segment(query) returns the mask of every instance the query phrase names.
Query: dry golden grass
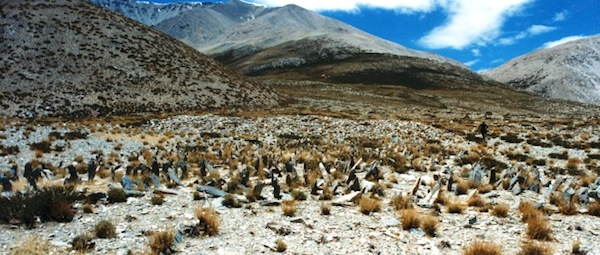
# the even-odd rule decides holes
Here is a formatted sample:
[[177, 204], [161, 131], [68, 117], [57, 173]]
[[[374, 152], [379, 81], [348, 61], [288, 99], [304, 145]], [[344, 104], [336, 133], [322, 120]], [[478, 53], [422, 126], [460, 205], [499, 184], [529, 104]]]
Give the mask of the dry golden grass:
[[96, 237], [101, 238], [112, 238], [116, 237], [116, 229], [114, 225], [109, 221], [100, 221], [95, 225], [95, 229]]
[[173, 253], [172, 249], [174, 241], [174, 233], [171, 231], [164, 230], [166, 231], [162, 231], [154, 232], [150, 237], [149, 246], [151, 250], [153, 255], [164, 254], [169, 254]]
[[283, 252], [287, 250], [287, 245], [282, 239], [278, 239], [276, 243], [276, 251], [279, 252]]
[[436, 236], [436, 233], [439, 222], [439, 220], [437, 217], [430, 215], [424, 217], [421, 221], [421, 225], [420, 226], [423, 231], [429, 236], [432, 237]]
[[321, 203], [320, 208], [321, 214], [324, 215], [330, 215], [331, 213], [331, 203]]
[[21, 178], [19, 179], [13, 183], [13, 191], [27, 191], [29, 188], [29, 184], [26, 178]]
[[101, 169], [96, 173], [100, 178], [105, 179], [109, 177], [110, 177], [111, 173], [110, 174], [110, 170], [106, 169], [102, 168], [104, 169]]
[[588, 210], [588, 214], [593, 216], [600, 217], [600, 201], [596, 201], [590, 204]]
[[581, 163], [581, 159], [577, 158], [570, 158], [567, 160], [566, 167], [568, 169], [577, 169]]
[[564, 197], [558, 193], [552, 193], [549, 199], [549, 202], [554, 205], [558, 206], [563, 203], [564, 203]]
[[398, 194], [393, 197], [390, 202], [394, 209], [397, 210], [401, 210], [408, 209], [413, 207], [412, 200], [409, 196], [405, 197], [400, 194]]
[[524, 201], [519, 204], [518, 210], [519, 210], [522, 216], [521, 215], [521, 220], [523, 223], [527, 223], [530, 219], [543, 217], [543, 212], [537, 209], [531, 202], [527, 201]]
[[377, 199], [365, 197], [361, 197], [359, 200], [359, 209], [362, 213], [367, 215], [373, 212], [379, 212], [381, 209], [381, 201]]
[[581, 177], [580, 180], [580, 184], [582, 187], [586, 187], [593, 183], [598, 177], [598, 175], [596, 174], [589, 174], [591, 175], [586, 175]]
[[459, 179], [458, 179], [456, 183], [456, 189], [455, 191], [456, 195], [462, 195], [467, 193], [470, 187], [470, 186], [469, 182]]
[[404, 230], [408, 230], [412, 228], [417, 228], [420, 226], [421, 220], [419, 213], [414, 209], [410, 208], [412, 209], [407, 209], [402, 211], [402, 227]]
[[583, 250], [581, 248], [581, 241], [579, 240], [575, 240], [577, 241], [573, 242], [571, 249], [571, 254], [576, 255], [583, 255], [588, 254]]
[[459, 214], [463, 212], [465, 208], [464, 204], [460, 201], [456, 200], [447, 203], [448, 213], [452, 213]]
[[290, 217], [295, 215], [297, 211], [297, 202], [294, 200], [283, 200], [281, 204], [282, 211], [284, 216], [290, 216]]
[[532, 239], [544, 241], [552, 241], [551, 232], [552, 232], [550, 227], [545, 216], [541, 216], [533, 217], [527, 220], [527, 229], [526, 233], [529, 238]]
[[85, 203], [87, 204], [84, 204], [83, 208], [83, 212], [86, 213], [93, 213], [93, 208], [91, 204], [89, 203]]
[[448, 197], [444, 191], [443, 193], [440, 189], [440, 191], [434, 202], [442, 205], [446, 205], [449, 201]]
[[479, 193], [484, 194], [488, 193], [492, 190], [494, 189], [494, 185], [488, 184], [484, 185], [482, 185], [477, 187]]
[[199, 222], [197, 226], [198, 233], [201, 234], [211, 236], [217, 235], [219, 232], [221, 220], [217, 212], [212, 208], [196, 208], [195, 214]]
[[9, 255], [45, 255], [50, 253], [49, 247], [51, 246], [48, 240], [40, 236], [34, 235], [30, 236], [27, 236], [22, 242], [11, 248]]
[[553, 250], [547, 245], [549, 244], [539, 243], [529, 241], [522, 244], [520, 248], [521, 248], [518, 254], [516, 255], [549, 255], [553, 254]]
[[467, 201], [468, 206], [477, 207], [484, 207], [486, 204], [485, 200], [480, 196], [477, 194], [473, 194]]
[[475, 241], [469, 245], [464, 248], [462, 252], [462, 255], [501, 255], [502, 253], [502, 248], [498, 245], [489, 242], [479, 241]]
[[151, 198], [151, 204], [154, 205], [162, 205], [164, 202], [164, 195], [160, 194], [154, 194]]
[[91, 241], [93, 240], [91, 236], [86, 234], [76, 236], [71, 243], [73, 250], [83, 253], [85, 253], [91, 250], [95, 247], [95, 243]]
[[503, 218], [508, 216], [509, 208], [509, 207], [507, 204], [501, 203], [493, 207], [491, 214], [497, 217]]
[[559, 204], [559, 213], [563, 214], [564, 215], [574, 215], [578, 213], [578, 210], [576, 205], [572, 202], [563, 202]]

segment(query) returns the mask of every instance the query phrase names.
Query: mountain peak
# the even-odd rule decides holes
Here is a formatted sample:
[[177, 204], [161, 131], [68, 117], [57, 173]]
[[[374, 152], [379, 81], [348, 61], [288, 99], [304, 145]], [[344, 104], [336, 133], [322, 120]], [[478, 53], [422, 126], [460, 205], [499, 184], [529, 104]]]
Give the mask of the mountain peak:
[[544, 97], [557, 98], [585, 103], [600, 104], [600, 35], [584, 38], [549, 48], [539, 50], [516, 58], [495, 69], [485, 73], [485, 75], [516, 88], [537, 94]]

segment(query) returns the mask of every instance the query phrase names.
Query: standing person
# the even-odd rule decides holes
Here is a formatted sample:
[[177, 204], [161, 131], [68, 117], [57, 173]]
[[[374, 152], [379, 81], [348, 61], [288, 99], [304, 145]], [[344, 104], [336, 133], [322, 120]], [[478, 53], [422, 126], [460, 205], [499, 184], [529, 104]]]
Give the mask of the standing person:
[[488, 132], [488, 125], [484, 122], [486, 121], [482, 122], [479, 126], [478, 130], [479, 130], [482, 136], [484, 142], [488, 142], [486, 140], [487, 130]]

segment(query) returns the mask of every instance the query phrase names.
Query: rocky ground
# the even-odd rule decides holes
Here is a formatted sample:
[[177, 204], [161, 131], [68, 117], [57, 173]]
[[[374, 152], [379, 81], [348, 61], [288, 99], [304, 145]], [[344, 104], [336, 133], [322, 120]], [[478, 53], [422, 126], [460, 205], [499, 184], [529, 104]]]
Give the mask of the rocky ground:
[[[74, 189], [86, 193], [107, 192], [109, 185], [121, 187], [118, 181], [127, 165], [150, 164], [153, 155], [162, 163], [172, 159], [176, 163], [186, 155], [190, 169], [181, 186], [163, 180], [157, 192], [152, 186], [139, 197], [130, 197], [124, 203], [113, 203], [103, 200], [91, 205], [93, 212], [84, 214], [84, 201], [75, 202], [73, 206], [77, 213], [69, 223], [38, 222], [31, 229], [14, 222], [0, 225], [0, 254], [17, 253], [16, 247], [33, 235], [48, 241], [51, 254], [75, 253], [70, 242], [77, 236], [85, 233], [93, 236], [96, 223], [106, 219], [116, 226], [116, 238], [94, 238], [95, 247], [88, 253], [105, 254], [150, 253], [149, 234], [159, 230], [182, 231], [198, 223], [194, 210], [201, 207], [215, 207], [221, 220], [219, 235], [195, 237], [185, 234], [183, 240], [173, 248], [181, 254], [248, 254], [276, 252], [276, 241], [281, 240], [288, 246], [284, 253], [293, 254], [460, 254], [465, 247], [477, 239], [500, 244], [505, 254], [517, 254], [523, 242], [530, 240], [518, 206], [524, 200], [543, 206], [551, 232], [551, 239], [538, 241], [554, 250], [552, 254], [570, 254], [576, 241], [587, 254], [600, 254], [600, 221], [589, 213], [588, 207], [595, 201], [592, 197], [588, 203], [573, 202], [577, 210], [571, 215], [565, 215], [554, 197], [561, 197], [571, 187], [578, 192], [582, 186], [592, 189], [598, 173], [599, 139], [594, 129], [597, 119], [568, 120], [561, 118], [522, 118], [517, 124], [507, 116], [490, 115], [448, 116], [433, 123], [425, 118], [388, 119], [335, 117], [315, 111], [313, 115], [257, 115], [239, 114], [184, 116], [150, 119], [66, 122], [38, 122], [6, 121], [0, 132], [2, 155], [0, 169], [6, 173], [14, 163], [22, 170], [24, 165], [33, 160], [34, 166], [44, 164], [55, 175], [40, 182], [40, 186], [61, 185], [67, 175], [65, 167], [73, 163], [80, 171], [81, 182]], [[406, 211], [393, 205], [398, 195], [409, 198], [419, 216], [434, 215], [439, 223], [433, 236], [426, 234], [422, 228], [402, 228]], [[507, 181], [516, 175], [530, 177], [540, 172], [540, 193], [527, 190], [527, 183], [516, 184], [524, 189], [518, 193], [501, 181], [490, 187], [487, 172], [494, 166], [499, 177], [503, 169]], [[198, 185], [210, 184], [210, 177], [218, 183], [214, 185], [235, 195], [234, 199], [241, 204], [239, 208], [222, 206], [224, 198], [201, 193], [199, 201], [192, 197]], [[254, 201], [237, 181], [246, 168], [250, 172], [249, 188], [264, 182], [263, 199]], [[479, 185], [471, 184], [467, 192], [457, 192], [461, 183], [466, 183], [476, 165], [483, 166], [486, 174]], [[101, 158], [98, 176], [92, 181], [87, 180], [85, 164], [96, 157]], [[484, 118], [491, 128], [490, 139], [484, 143], [474, 130]], [[460, 203], [464, 210], [460, 213], [449, 213], [450, 202], [435, 201], [438, 180], [443, 199]], [[280, 199], [274, 197], [272, 180], [267, 177], [274, 169], [279, 169], [278, 183], [283, 194]], [[365, 213], [361, 212], [361, 201], [371, 197], [381, 209]], [[297, 199], [295, 215], [285, 216], [280, 202]], [[350, 183], [346, 183], [353, 166], [362, 191], [353, 191]], [[491, 212], [499, 204], [509, 205], [507, 217], [494, 216]], [[550, 197], [543, 195], [559, 177], [566, 181]], [[153, 205], [152, 198], [158, 191], [167, 191], [163, 205]], [[468, 207], [469, 199], [477, 193], [483, 200], [485, 205]], [[12, 185], [17, 190], [29, 190], [22, 177]], [[455, 183], [448, 192], [447, 177], [451, 170]], [[376, 163], [378, 171], [375, 178], [366, 176]], [[322, 207], [332, 206], [330, 215], [322, 215]], [[207, 175], [201, 175], [205, 160], [209, 166]], [[116, 170], [115, 182], [110, 177], [110, 169]], [[316, 181], [315, 195], [310, 194]], [[289, 164], [295, 172], [286, 170]]]

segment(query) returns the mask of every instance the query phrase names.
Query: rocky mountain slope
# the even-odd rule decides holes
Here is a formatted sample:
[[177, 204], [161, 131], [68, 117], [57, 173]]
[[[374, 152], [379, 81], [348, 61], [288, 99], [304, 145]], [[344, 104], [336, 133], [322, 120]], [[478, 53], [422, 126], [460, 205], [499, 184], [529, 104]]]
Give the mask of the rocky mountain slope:
[[[157, 13], [176, 8], [175, 5], [155, 5], [151, 9], [147, 2], [103, 0], [91, 0], [100, 5], [115, 10], [155, 28], [180, 40], [228, 65], [244, 74], [254, 76], [264, 76], [287, 79], [306, 79], [330, 82], [345, 82], [371, 84], [394, 84], [417, 88], [429, 88], [433, 84], [445, 86], [468, 85], [486, 83], [483, 79], [464, 66], [454, 61], [431, 53], [416, 51], [371, 35], [346, 24], [294, 5], [277, 8], [258, 6], [235, 0], [217, 4], [187, 4], [188, 11], [181, 9], [177, 15], [167, 19]], [[148, 11], [141, 18], [140, 10]]]
[[546, 49], [539, 50], [512, 60], [498, 68], [488, 72], [485, 75], [519, 89], [531, 92], [544, 97], [555, 98], [594, 104], [600, 104], [600, 36], [593, 36]]
[[185, 111], [227, 107], [249, 107], [275, 104], [277, 97], [275, 93], [251, 83], [225, 68], [220, 64], [188, 46], [119, 14], [81, 0], [60, 0], [44, 1], [5, 1], [0, 10], [0, 66], [2, 117], [13, 116], [25, 117], [46, 116], [65, 116], [78, 117], [149, 112], [166, 112]]

